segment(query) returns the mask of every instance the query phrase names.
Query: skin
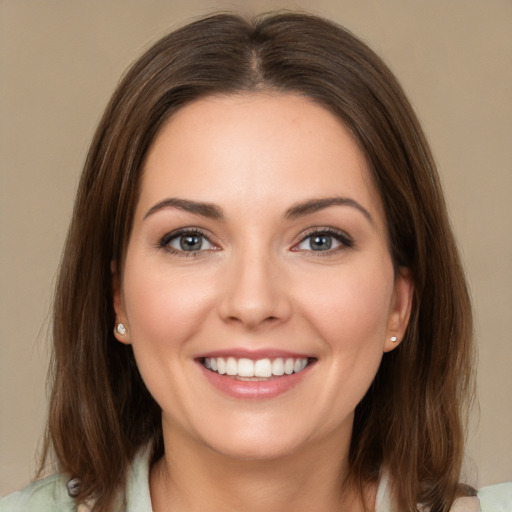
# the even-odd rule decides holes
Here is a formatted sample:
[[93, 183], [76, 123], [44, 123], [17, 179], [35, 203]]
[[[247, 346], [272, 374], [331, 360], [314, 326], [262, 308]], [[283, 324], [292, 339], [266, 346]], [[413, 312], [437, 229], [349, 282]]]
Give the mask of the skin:
[[[347, 129], [329, 111], [300, 96], [264, 93], [203, 98], [179, 110], [162, 129], [149, 150], [122, 276], [114, 275], [115, 311], [128, 332], [117, 336], [120, 342], [132, 344], [142, 378], [162, 409], [165, 455], [151, 470], [150, 483], [154, 511], [262, 510], [281, 511], [360, 509], [351, 491], [341, 492], [340, 480], [345, 476], [354, 410], [373, 380], [384, 352], [396, 348], [408, 323], [413, 285], [406, 269], [395, 274], [389, 251], [385, 218], [381, 201], [371, 181], [365, 158]], [[227, 395], [209, 383], [196, 357], [211, 350], [284, 350], [308, 355], [314, 362], [294, 388], [269, 399], [241, 399]], [[160, 203], [171, 198], [212, 204], [223, 213], [220, 219]], [[180, 238], [167, 235], [181, 228], [192, 228], [205, 236], [201, 250], [192, 253], [180, 250]], [[285, 214], [305, 201], [337, 197], [351, 200], [291, 216]], [[323, 233], [333, 245], [327, 251], [311, 245], [311, 231]], [[328, 228], [344, 235], [338, 240], [324, 231]], [[372, 504], [375, 489], [369, 489], [366, 497]]]

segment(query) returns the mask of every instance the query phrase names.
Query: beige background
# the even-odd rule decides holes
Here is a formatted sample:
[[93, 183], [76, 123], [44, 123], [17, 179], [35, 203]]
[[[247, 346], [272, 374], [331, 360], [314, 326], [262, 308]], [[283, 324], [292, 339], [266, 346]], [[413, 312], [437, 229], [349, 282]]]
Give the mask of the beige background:
[[358, 34], [383, 56], [400, 79], [413, 102], [434, 149], [473, 294], [480, 356], [479, 368], [480, 420], [474, 419], [468, 447], [468, 476], [478, 486], [512, 478], [512, 336], [509, 324], [512, 316], [512, 8], [511, 0], [371, 0], [261, 1], [235, 2], [160, 0], [0, 0], [0, 251], [0, 495], [26, 484], [35, 468], [34, 456], [43, 427], [45, 412], [45, 374], [48, 350], [47, 330], [52, 288], [73, 200], [77, 179], [94, 127], [123, 69], [151, 42], [185, 20], [219, 8], [237, 8], [254, 12], [281, 7], [301, 7], [334, 19]]

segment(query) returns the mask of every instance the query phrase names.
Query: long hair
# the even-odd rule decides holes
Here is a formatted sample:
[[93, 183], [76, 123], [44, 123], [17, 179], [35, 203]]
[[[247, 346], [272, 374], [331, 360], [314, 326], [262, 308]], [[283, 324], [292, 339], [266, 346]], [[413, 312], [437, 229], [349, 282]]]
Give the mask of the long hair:
[[126, 470], [138, 449], [153, 442], [157, 456], [163, 451], [160, 410], [139, 376], [131, 347], [120, 343], [113, 337], [112, 261], [121, 272], [130, 233], [145, 155], [161, 125], [181, 107], [204, 96], [262, 90], [303, 95], [332, 112], [348, 127], [364, 153], [385, 211], [394, 268], [408, 267], [414, 282], [414, 298], [409, 326], [400, 347], [384, 355], [375, 380], [357, 408], [349, 457], [349, 479], [362, 489], [367, 482], [375, 482], [385, 467], [395, 485], [397, 511], [411, 511], [420, 503], [436, 512], [448, 511], [457, 494], [470, 494], [472, 490], [459, 484], [464, 445], [464, 421], [471, 394], [472, 318], [467, 288], [449, 222], [437, 172], [426, 140], [411, 106], [394, 76], [374, 52], [343, 28], [318, 17], [294, 13], [280, 13], [247, 20], [237, 15], [219, 14], [195, 21], [167, 35], [153, 46], [129, 70], [115, 92], [97, 129], [83, 170], [56, 289], [53, 326], [54, 350], [51, 373], [53, 379], [45, 457], [53, 450], [60, 470], [81, 479], [79, 499], [95, 498], [95, 510], [107, 512], [124, 480]]

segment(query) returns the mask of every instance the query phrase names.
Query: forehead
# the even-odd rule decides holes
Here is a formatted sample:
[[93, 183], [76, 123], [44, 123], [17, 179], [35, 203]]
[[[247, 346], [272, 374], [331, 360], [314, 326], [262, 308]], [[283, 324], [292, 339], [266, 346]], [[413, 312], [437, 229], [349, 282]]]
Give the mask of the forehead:
[[146, 208], [166, 195], [191, 199], [245, 206], [270, 202], [284, 206], [286, 202], [333, 195], [349, 196], [364, 203], [378, 215], [382, 215], [380, 200], [371, 180], [366, 159], [350, 132], [337, 117], [323, 107], [304, 97], [292, 94], [258, 93], [212, 96], [195, 101], [176, 112], [160, 131], [149, 150], [143, 172], [141, 202]]

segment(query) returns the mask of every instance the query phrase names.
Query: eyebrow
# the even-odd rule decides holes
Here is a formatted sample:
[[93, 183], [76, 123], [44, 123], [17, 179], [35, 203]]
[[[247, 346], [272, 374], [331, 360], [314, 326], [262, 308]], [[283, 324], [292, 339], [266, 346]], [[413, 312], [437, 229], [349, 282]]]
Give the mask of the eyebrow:
[[355, 200], [347, 197], [336, 196], [334, 197], [324, 198], [308, 200], [298, 203], [287, 210], [284, 216], [287, 219], [294, 219], [311, 214], [332, 206], [347, 206], [352, 207], [361, 212], [372, 225], [374, 225], [374, 221], [368, 210]]
[[211, 203], [200, 202], [177, 198], [167, 198], [153, 205], [144, 216], [144, 219], [165, 208], [176, 208], [185, 211], [208, 218], [219, 220], [225, 218], [221, 208]]
[[[313, 199], [297, 203], [287, 210], [283, 217], [289, 220], [293, 220], [333, 206], [347, 206], [355, 208], [362, 213], [369, 222], [373, 225], [374, 221], [369, 211], [354, 199], [338, 196], [333, 197]], [[201, 202], [178, 198], [166, 198], [152, 206], [144, 216], [143, 220], [163, 209], [170, 208], [174, 208], [215, 220], [223, 220], [225, 217], [222, 209], [213, 203]]]

